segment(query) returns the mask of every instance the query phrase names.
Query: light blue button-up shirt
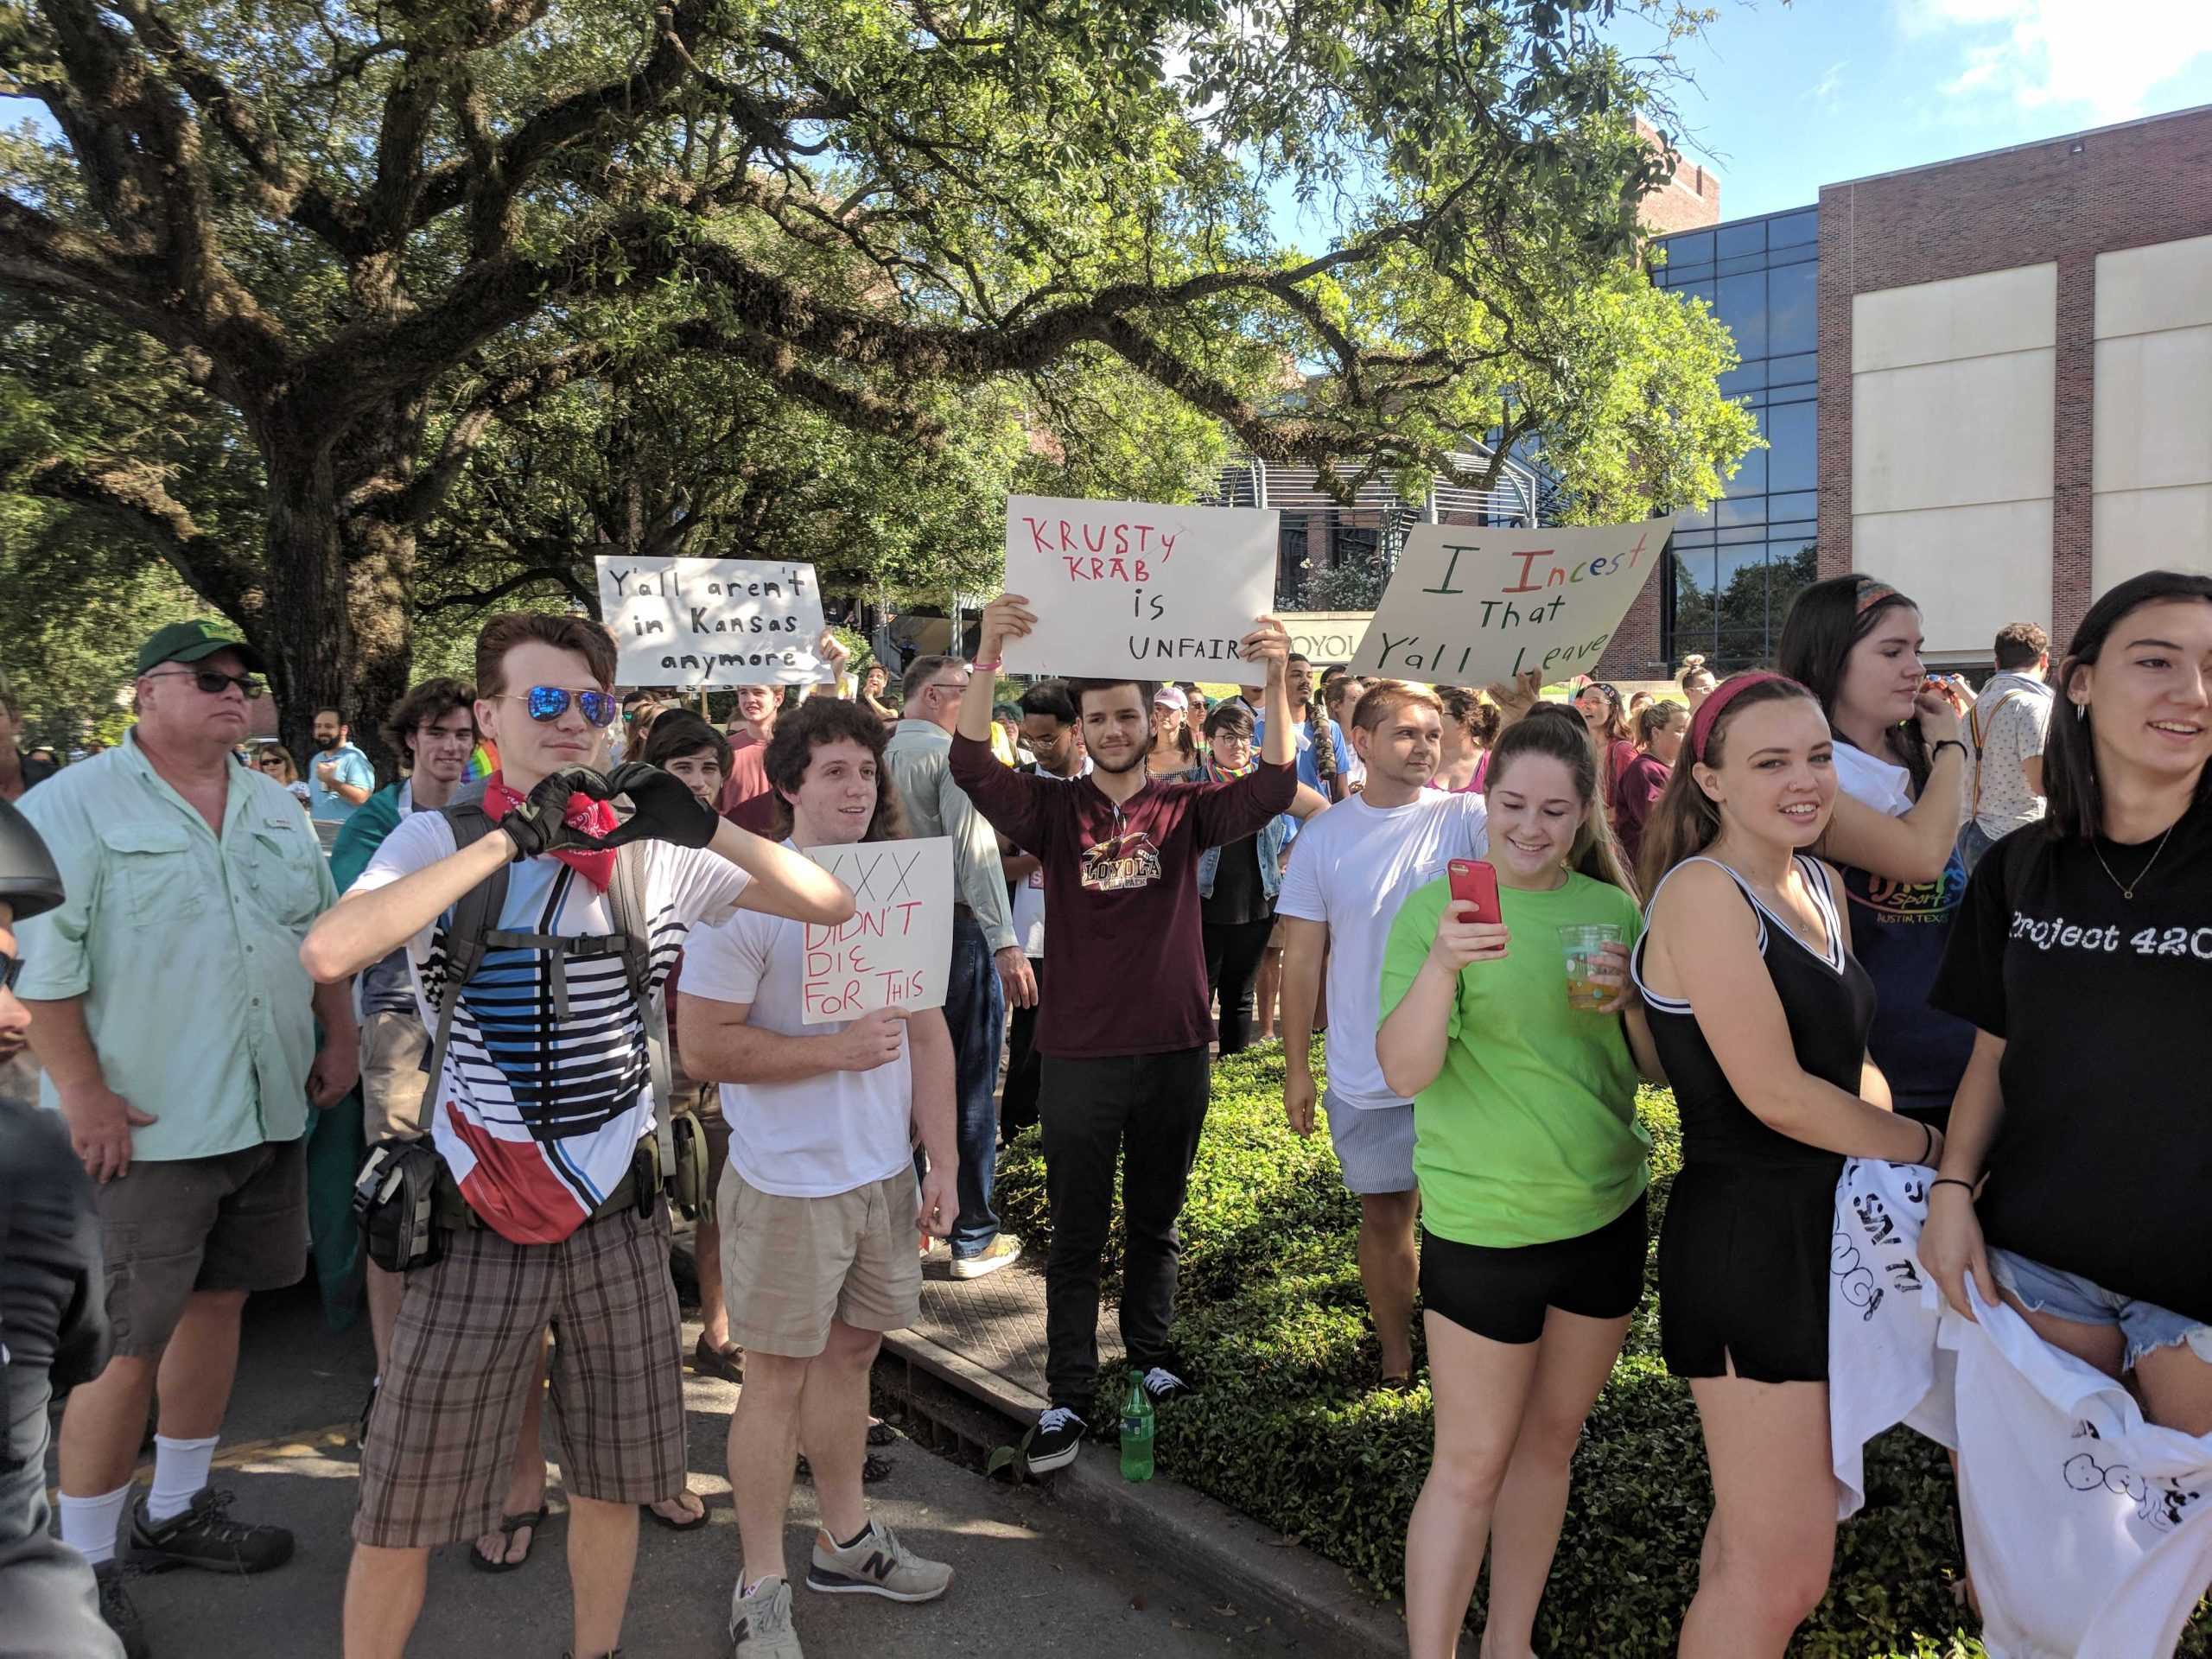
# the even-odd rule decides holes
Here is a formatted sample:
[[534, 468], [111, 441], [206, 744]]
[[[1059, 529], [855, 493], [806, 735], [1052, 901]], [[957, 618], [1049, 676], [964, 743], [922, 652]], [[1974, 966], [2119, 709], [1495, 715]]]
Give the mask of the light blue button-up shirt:
[[[86, 1025], [107, 1085], [157, 1122], [132, 1130], [132, 1157], [154, 1161], [195, 1159], [300, 1137], [307, 1129], [307, 1079], [315, 1055], [313, 982], [299, 963], [298, 946], [313, 921], [336, 899], [312, 825], [286, 788], [249, 767], [231, 768], [219, 842], [199, 811], [153, 770], [132, 732], [120, 746], [60, 772], [20, 802], [56, 860], [67, 895], [61, 907], [16, 925], [24, 962], [19, 995], [51, 1001], [82, 995]], [[59, 1108], [51, 1077], [41, 1081], [41, 1104]]]

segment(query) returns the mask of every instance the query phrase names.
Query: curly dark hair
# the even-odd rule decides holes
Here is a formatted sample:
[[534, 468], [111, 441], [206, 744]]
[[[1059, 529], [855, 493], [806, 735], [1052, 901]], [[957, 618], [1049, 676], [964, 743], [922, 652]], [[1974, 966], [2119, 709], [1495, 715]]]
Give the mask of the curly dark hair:
[[904, 828], [896, 788], [882, 760], [888, 734], [880, 718], [857, 702], [820, 696], [810, 698], [779, 720], [763, 757], [763, 766], [775, 798], [774, 833], [779, 838], [790, 836], [795, 821], [791, 798], [803, 785], [817, 747], [847, 740], [860, 744], [876, 762], [877, 804], [861, 841], [871, 842], [902, 838]]
[[476, 689], [467, 682], [454, 677], [439, 677], [423, 681], [411, 687], [388, 713], [379, 730], [385, 742], [392, 752], [413, 760], [411, 741], [413, 734], [424, 725], [441, 721], [457, 709], [468, 714], [473, 729], [476, 727], [474, 708], [477, 696]]

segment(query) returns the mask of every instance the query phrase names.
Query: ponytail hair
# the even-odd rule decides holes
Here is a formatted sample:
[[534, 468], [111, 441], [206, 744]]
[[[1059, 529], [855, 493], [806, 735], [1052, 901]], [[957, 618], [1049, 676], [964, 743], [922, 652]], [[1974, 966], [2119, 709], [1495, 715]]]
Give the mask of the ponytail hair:
[[1796, 698], [1819, 702], [1807, 686], [1780, 675], [1738, 676], [1716, 689], [1693, 721], [1683, 750], [1658, 801], [1651, 808], [1643, 830], [1638, 874], [1643, 893], [1655, 894], [1666, 875], [1677, 865], [1703, 852], [1719, 836], [1721, 826], [1719, 807], [1694, 776], [1697, 765], [1718, 767], [1723, 758], [1726, 732], [1738, 713], [1759, 704]]
[[1580, 713], [1565, 705], [1541, 702], [1523, 718], [1504, 730], [1491, 750], [1484, 793], [1495, 791], [1515, 761], [1529, 754], [1554, 759], [1567, 767], [1584, 811], [1567, 861], [1570, 868], [1584, 876], [1617, 887], [1635, 899], [1638, 893], [1623, 863], [1599, 790], [1598, 755]]
[[1639, 751], [1648, 753], [1654, 740], [1669, 728], [1675, 715], [1688, 716], [1689, 710], [1683, 704], [1669, 701], [1655, 700], [1638, 711], [1634, 722], [1634, 741]]

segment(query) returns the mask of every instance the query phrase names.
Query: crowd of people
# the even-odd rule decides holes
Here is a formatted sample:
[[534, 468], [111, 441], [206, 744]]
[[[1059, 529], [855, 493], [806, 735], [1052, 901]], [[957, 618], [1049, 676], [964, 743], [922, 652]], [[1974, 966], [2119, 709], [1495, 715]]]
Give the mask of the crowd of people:
[[[220, 623], [163, 628], [138, 657], [136, 724], [111, 752], [51, 770], [16, 751], [15, 699], [1, 684], [0, 917], [0, 1060], [29, 1039], [48, 1116], [7, 1109], [0, 1145], [41, 1179], [38, 1208], [0, 1203], [9, 1439], [0, 1489], [0, 1579], [60, 1654], [149, 1653], [118, 1561], [264, 1573], [290, 1557], [292, 1535], [210, 1485], [249, 1294], [296, 1281], [304, 1263], [309, 1117], [359, 1089], [369, 1158], [358, 1187], [375, 1355], [341, 1642], [348, 1659], [397, 1659], [424, 1609], [428, 1551], [459, 1541], [488, 1573], [524, 1566], [545, 1516], [543, 1412], [563, 1448], [575, 1655], [617, 1649], [642, 1519], [685, 1530], [706, 1518], [686, 1471], [671, 1206], [692, 1219], [703, 1325], [689, 1364], [744, 1385], [728, 1434], [741, 1553], [728, 1624], [738, 1659], [798, 1659], [784, 1520], [802, 1462], [821, 1497], [806, 1587], [926, 1601], [952, 1579], [868, 1513], [868, 1374], [884, 1334], [915, 1321], [927, 1259], [965, 1283], [1022, 1256], [993, 1207], [1000, 1147], [1039, 1125], [1048, 1180], [1046, 1406], [1024, 1442], [1033, 1471], [1065, 1467], [1101, 1421], [1100, 1278], [1117, 1190], [1125, 1236], [1118, 1322], [1135, 1385], [1171, 1412], [1206, 1370], [1173, 1344], [1179, 1230], [1216, 1057], [1280, 1037], [1289, 1128], [1328, 1131], [1350, 1192], [1382, 1390], [1414, 1391], [1425, 1347], [1435, 1452], [1406, 1537], [1408, 1635], [1416, 1659], [1452, 1655], [1486, 1560], [1485, 1659], [1529, 1659], [1581, 1431], [1643, 1298], [1650, 1140], [1635, 1109], [1642, 1081], [1673, 1088], [1684, 1147], [1657, 1249], [1662, 1351], [1702, 1419], [1714, 1498], [1684, 1656], [1779, 1656], [1826, 1589], [1838, 1522], [1829, 1454], [1829, 1248], [1838, 1177], [1853, 1157], [1927, 1171], [1921, 1262], [1961, 1315], [2008, 1304], [2049, 1344], [2133, 1384], [2152, 1421], [2212, 1434], [2212, 1274], [2197, 1026], [2212, 962], [2212, 579], [2155, 572], [2101, 597], [2055, 668], [2041, 628], [2004, 628], [1982, 688], [1926, 670], [1919, 607], [1890, 584], [1853, 575], [1815, 582], [1791, 606], [1774, 669], [1717, 677], [1697, 658], [1657, 696], [1589, 681], [1554, 702], [1529, 679], [1477, 690], [1316, 671], [1264, 616], [1239, 647], [1265, 683], [1211, 700], [1200, 686], [1080, 677], [998, 696], [1004, 649], [1037, 620], [1019, 594], [985, 607], [976, 654], [850, 663], [829, 635], [830, 688], [739, 687], [727, 729], [671, 698], [617, 687], [613, 639], [587, 619], [511, 613], [484, 627], [473, 677], [416, 684], [380, 722], [402, 775], [381, 787], [338, 709], [319, 710], [308, 778], [279, 749], [238, 755], [264, 664]], [[809, 1024], [801, 996], [805, 930], [849, 918], [854, 895], [800, 849], [922, 836], [950, 839], [957, 889], [944, 1007]], [[59, 1542], [45, 1537], [48, 1390], [60, 1387]], [[157, 1415], [151, 1489], [131, 1479], [149, 1410]]]

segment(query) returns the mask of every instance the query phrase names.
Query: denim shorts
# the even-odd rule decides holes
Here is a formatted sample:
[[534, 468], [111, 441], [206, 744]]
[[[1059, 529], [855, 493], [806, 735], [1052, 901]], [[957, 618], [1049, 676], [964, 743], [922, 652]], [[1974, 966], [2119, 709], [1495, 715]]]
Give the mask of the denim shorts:
[[2145, 1300], [2134, 1300], [2105, 1290], [2089, 1280], [2040, 1264], [2013, 1252], [1993, 1248], [1989, 1253], [1992, 1269], [2001, 1286], [2030, 1310], [2073, 1322], [2120, 1329], [2126, 1344], [2124, 1369], [2133, 1370], [2145, 1353], [2185, 1343], [2198, 1359], [2212, 1363], [2212, 1327]]

